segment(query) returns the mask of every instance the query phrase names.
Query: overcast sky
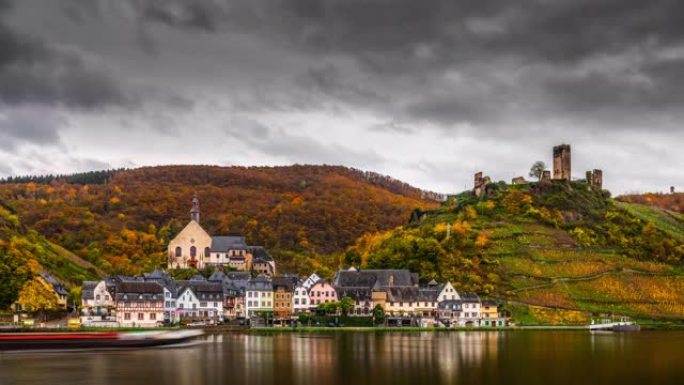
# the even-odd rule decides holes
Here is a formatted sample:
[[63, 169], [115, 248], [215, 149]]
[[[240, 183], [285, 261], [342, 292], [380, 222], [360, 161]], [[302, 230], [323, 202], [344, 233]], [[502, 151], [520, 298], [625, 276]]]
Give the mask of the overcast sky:
[[165, 164], [259, 165], [338, 164], [385, 173], [421, 188], [452, 193], [471, 186], [473, 173], [480, 170], [499, 181], [526, 174], [534, 160], [550, 163], [553, 144], [570, 143], [573, 147], [573, 175], [580, 178], [588, 168], [603, 168], [606, 187], [614, 192], [665, 191], [672, 184], [684, 191], [684, 0], [539, 0], [535, 1], [443, 0], [0, 0], [0, 176], [40, 173], [64, 173], [107, 168]]

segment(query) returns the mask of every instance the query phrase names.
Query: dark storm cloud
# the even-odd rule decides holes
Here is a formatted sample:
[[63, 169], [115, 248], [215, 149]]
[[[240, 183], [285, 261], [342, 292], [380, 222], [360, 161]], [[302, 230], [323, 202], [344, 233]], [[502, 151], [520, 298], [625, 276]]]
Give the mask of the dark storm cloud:
[[[658, 57], [658, 51], [684, 44], [684, 2], [673, 0], [557, 0], [551, 1], [531, 0], [511, 2], [492, 0], [451, 1], [447, 0], [247, 0], [157, 1], [134, 1], [142, 20], [171, 27], [217, 33], [240, 33], [306, 55], [324, 58], [326, 63], [302, 69], [293, 83], [307, 92], [319, 93], [341, 104], [366, 108], [404, 119], [428, 120], [443, 125], [466, 123], [488, 125], [533, 114], [538, 119], [572, 119], [579, 113], [611, 129], [611, 119], [627, 115], [660, 113], [684, 102], [684, 90], [678, 70], [681, 59], [665, 61]], [[631, 68], [599, 69], [586, 64], [604, 57], [619, 57], [633, 51], [643, 57]], [[335, 62], [339, 57], [353, 59], [361, 73], [339, 68]], [[463, 80], [455, 82], [447, 80], [454, 70]], [[625, 81], [630, 75], [642, 79], [641, 83]]]
[[140, 1], [140, 5], [143, 19], [149, 21], [165, 24], [172, 27], [177, 27], [214, 32], [217, 28], [220, 21], [223, 16], [223, 9], [218, 5], [216, 1], [208, 0], [183, 1], [151, 0], [149, 1]]
[[[0, 102], [9, 105], [18, 105], [34, 103], [52, 105], [60, 105], [88, 109], [106, 105], [121, 105], [127, 102], [127, 97], [114, 80], [106, 74], [90, 66], [86, 62], [77, 52], [53, 47], [41, 40], [23, 35], [14, 31], [3, 22], [3, 11], [0, 15], [0, 83]], [[0, 6], [0, 12], [4, 7]]]

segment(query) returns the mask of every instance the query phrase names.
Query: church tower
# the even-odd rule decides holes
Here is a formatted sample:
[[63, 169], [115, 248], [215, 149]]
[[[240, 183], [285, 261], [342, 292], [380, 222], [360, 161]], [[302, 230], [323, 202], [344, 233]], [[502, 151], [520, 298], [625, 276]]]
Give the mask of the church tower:
[[191, 221], [196, 221], [199, 225], [200, 219], [200, 215], [199, 200], [197, 194], [198, 193], [195, 193], [192, 200], [192, 208], [190, 212]]

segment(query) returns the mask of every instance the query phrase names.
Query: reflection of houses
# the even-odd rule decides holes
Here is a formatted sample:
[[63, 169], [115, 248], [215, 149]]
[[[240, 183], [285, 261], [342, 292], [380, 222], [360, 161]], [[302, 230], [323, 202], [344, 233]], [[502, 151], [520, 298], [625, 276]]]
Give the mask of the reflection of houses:
[[171, 269], [186, 268], [194, 268], [201, 269], [207, 266], [211, 266], [219, 268], [229, 267], [242, 271], [248, 271], [255, 270], [261, 274], [272, 276], [276, 273], [275, 262], [263, 247], [247, 245], [245, 237], [239, 236], [211, 236], [200, 226], [200, 217], [199, 200], [196, 195], [192, 200], [191, 219], [186, 226], [174, 239], [169, 242], [167, 267]]
[[133, 281], [117, 282], [115, 299], [116, 303], [116, 320], [121, 327], [156, 327], [163, 319], [163, 312], [164, 290], [162, 286], [155, 282]]

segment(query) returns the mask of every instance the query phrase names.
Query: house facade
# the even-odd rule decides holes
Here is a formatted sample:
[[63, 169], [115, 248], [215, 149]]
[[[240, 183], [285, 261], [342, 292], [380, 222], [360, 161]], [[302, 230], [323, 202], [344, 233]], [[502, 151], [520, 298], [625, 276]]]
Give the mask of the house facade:
[[177, 309], [178, 315], [181, 320], [192, 321], [204, 321], [212, 323], [223, 321], [224, 317], [223, 305], [224, 303], [224, 295], [222, 283], [216, 282], [212, 282], [200, 280], [191, 280], [187, 281], [178, 281], [178, 290]]
[[116, 288], [116, 320], [120, 327], [156, 327], [163, 321], [164, 303], [164, 290], [162, 286], [155, 282], [133, 281], [125, 281], [117, 283]]
[[246, 318], [250, 319], [262, 312], [273, 312], [273, 287], [271, 281], [265, 277], [258, 277], [251, 280], [247, 283], [245, 300], [246, 306]]
[[334, 287], [324, 280], [320, 280], [313, 284], [309, 290], [308, 293], [310, 300], [310, 308], [315, 309], [319, 304], [333, 302], [338, 302], [337, 293]]
[[107, 280], [99, 281], [84, 281], [82, 287], [81, 316], [81, 324], [85, 326], [94, 327], [104, 327], [113, 326], [116, 321], [116, 313], [115, 290], [116, 283], [110, 281], [109, 285]]
[[294, 287], [293, 294], [293, 302], [292, 307], [295, 314], [306, 312], [308, 312], [310, 307], [310, 298], [308, 294], [308, 289], [304, 285], [304, 281], [298, 281]]

